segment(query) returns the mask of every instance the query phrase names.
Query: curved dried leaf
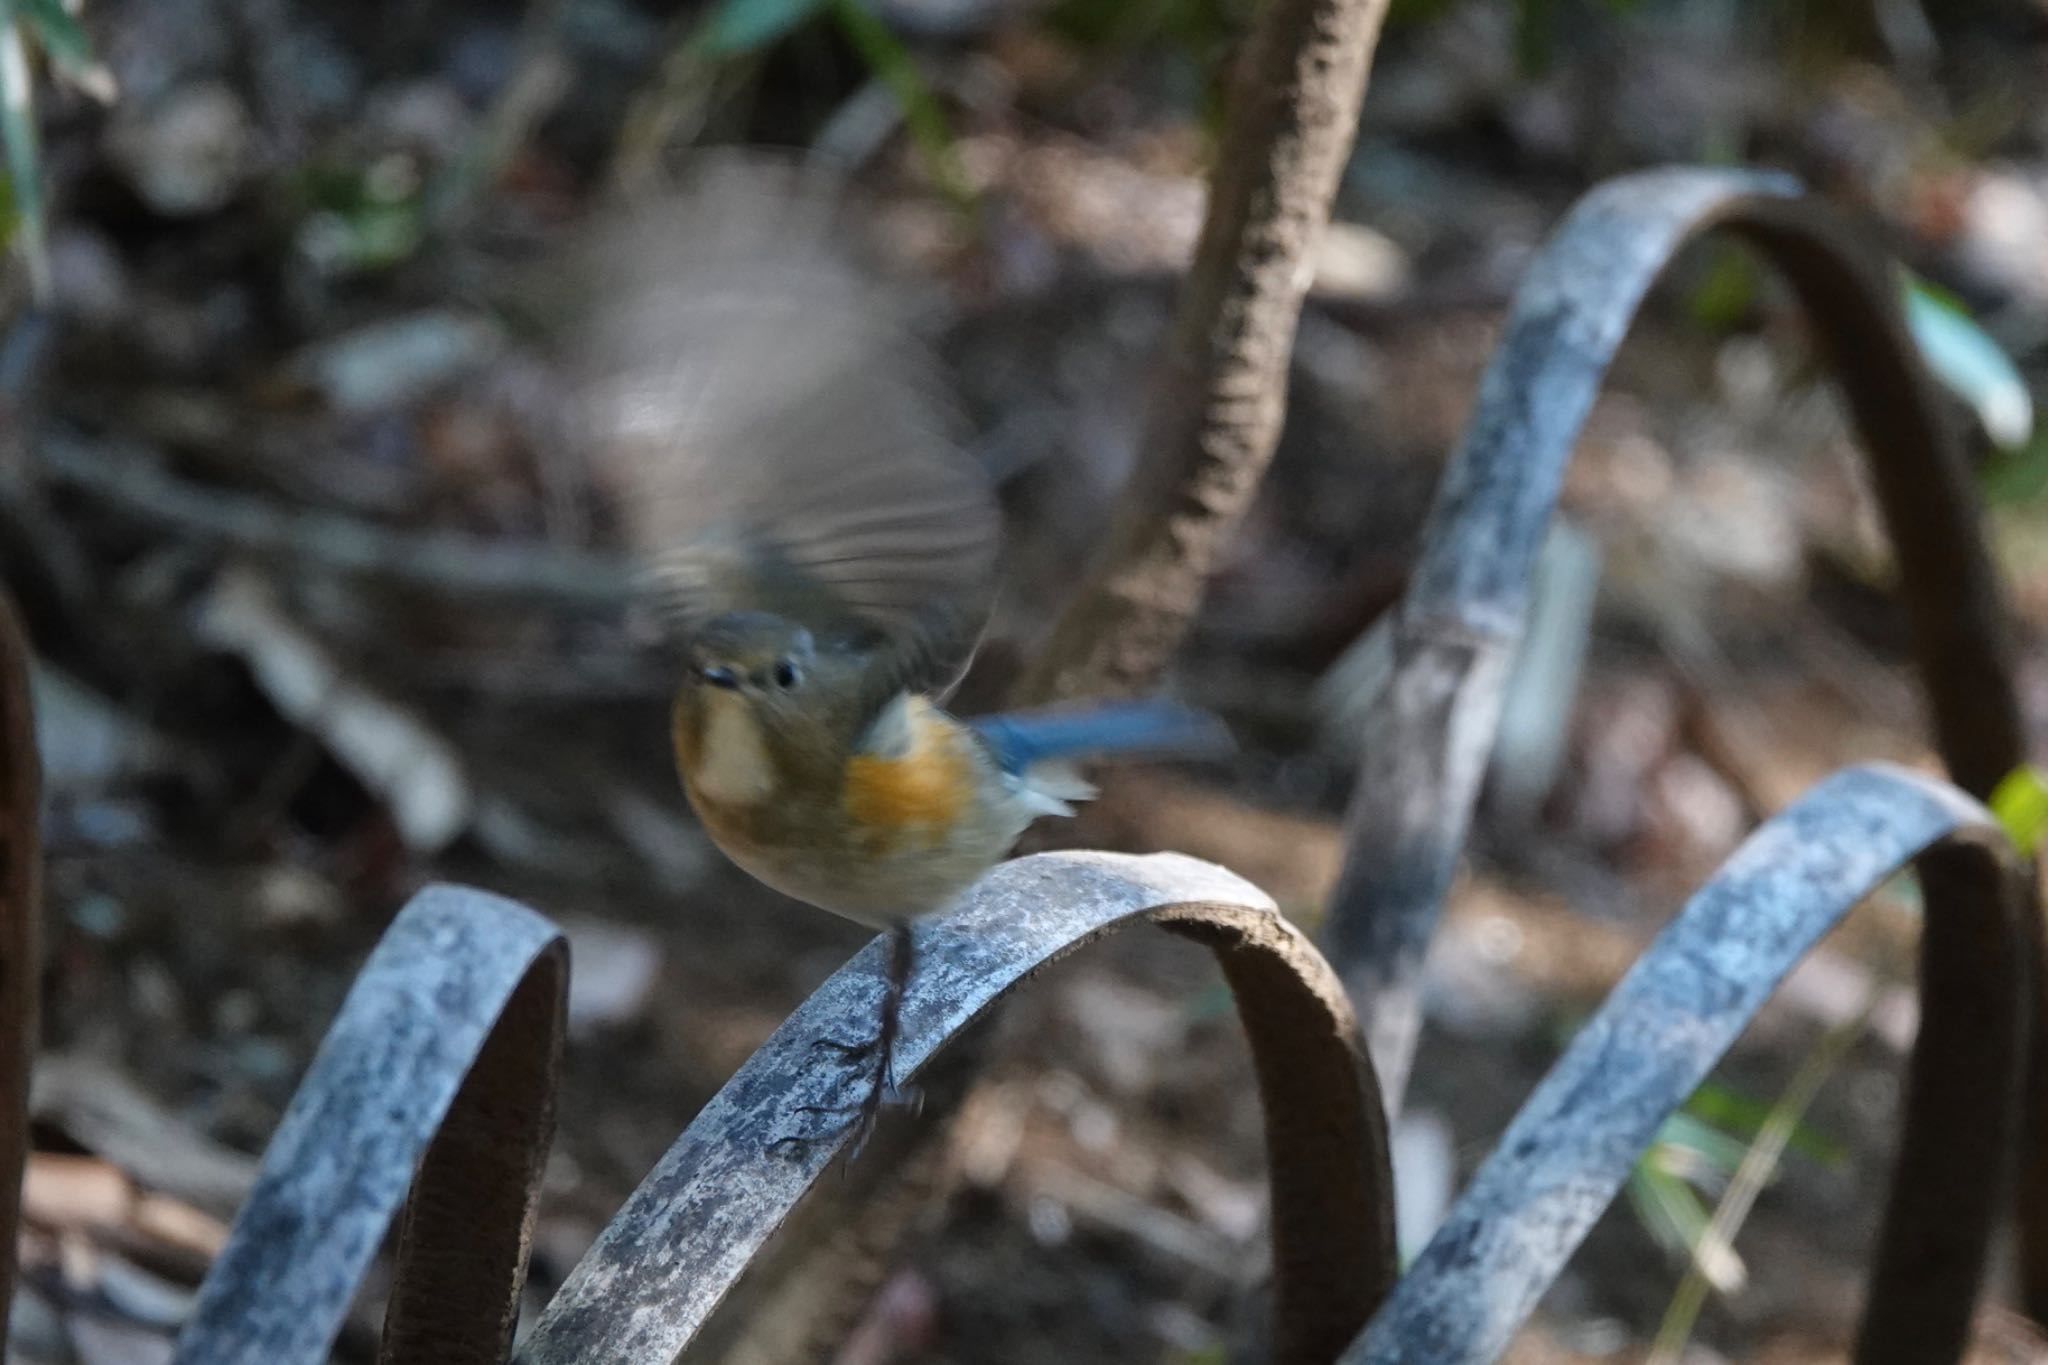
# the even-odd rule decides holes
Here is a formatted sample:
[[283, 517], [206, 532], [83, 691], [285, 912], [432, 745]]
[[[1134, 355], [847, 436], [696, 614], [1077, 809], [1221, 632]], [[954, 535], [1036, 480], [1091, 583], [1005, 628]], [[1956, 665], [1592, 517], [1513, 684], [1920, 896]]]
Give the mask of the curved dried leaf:
[[2023, 1065], [2027, 963], [2010, 850], [1990, 813], [1946, 784], [1884, 766], [1848, 768], [1827, 780], [1753, 834], [1652, 945], [1537, 1088], [1360, 1341], [1341, 1358], [1346, 1365], [1471, 1365], [1495, 1359], [1620, 1188], [1665, 1118], [1683, 1103], [1799, 959], [1858, 902], [1909, 861], [1918, 860], [1927, 906], [1922, 968], [1923, 1022], [1911, 1063], [1906, 1123], [1856, 1359], [1861, 1363], [1955, 1361], [1965, 1346], [1992, 1232], [2007, 1207]]
[[[1022, 858], [994, 870], [954, 914], [918, 925], [918, 967], [904, 1004], [898, 1073], [913, 1080], [939, 1051], [1034, 970], [1131, 920], [1149, 920], [1210, 946], [1231, 983], [1249, 1037], [1266, 1112], [1273, 1199], [1275, 1275], [1275, 1362], [1329, 1361], [1379, 1300], [1394, 1273], [1386, 1137], [1379, 1097], [1338, 981], [1304, 937], [1278, 916], [1262, 893], [1229, 873], [1184, 857], [1065, 853]], [[846, 1144], [845, 1124], [827, 1119], [820, 1140], [776, 1145], [801, 1127], [800, 1106], [841, 1104], [864, 1080], [815, 1046], [817, 1039], [866, 1034], [882, 988], [884, 946], [877, 942], [826, 983], [709, 1102], [580, 1263], [516, 1357], [524, 1365], [667, 1365], [700, 1333], [738, 1278]]]
[[565, 944], [553, 925], [521, 906], [469, 889], [436, 886], [419, 894], [401, 912], [356, 981], [266, 1153], [261, 1174], [201, 1292], [176, 1348], [178, 1365], [308, 1365], [325, 1360], [355, 1291], [411, 1187], [381, 1357], [389, 1365], [496, 1365], [509, 1348], [525, 1266], [533, 1205], [551, 1127], [567, 968]]

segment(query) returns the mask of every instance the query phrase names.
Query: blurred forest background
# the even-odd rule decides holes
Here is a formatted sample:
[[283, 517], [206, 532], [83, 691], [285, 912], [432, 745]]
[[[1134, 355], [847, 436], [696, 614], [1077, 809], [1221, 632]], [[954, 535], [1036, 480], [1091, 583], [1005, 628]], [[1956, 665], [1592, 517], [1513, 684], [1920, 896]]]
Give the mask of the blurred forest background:
[[[654, 182], [693, 144], [809, 147], [856, 167], [860, 224], [920, 297], [1007, 501], [1009, 576], [1000, 624], [968, 694], [991, 697], [1052, 617], [1130, 462], [1144, 377], [1199, 221], [1222, 74], [1252, 0], [576, 0], [328, 6], [240, 0], [6, 0], [4, 39], [31, 54], [41, 147], [10, 162], [0, 292], [0, 570], [30, 621], [49, 796], [49, 974], [23, 1294], [7, 1359], [44, 1365], [157, 1363], [292, 1088], [367, 949], [406, 895], [436, 877], [504, 890], [567, 925], [576, 956], [566, 1094], [539, 1227], [532, 1294], [542, 1300], [704, 1099], [864, 935], [759, 889], [693, 829], [668, 763], [664, 664], [628, 614], [610, 506], [573, 441], [531, 278], [607, 194]], [[1216, 858], [1310, 922], [1334, 875], [1351, 762], [1346, 651], [1397, 596], [1421, 519], [1521, 270], [1575, 196], [1604, 176], [1672, 160], [1782, 167], [1868, 223], [1924, 281], [1913, 307], [1965, 400], [1996, 542], [2029, 634], [2024, 684], [2036, 725], [2048, 724], [2048, 441], [2029, 431], [2025, 390], [2048, 395], [2048, 4], [2040, 0], [1395, 0], [1301, 335], [1283, 446], [1174, 682], [1230, 719], [1244, 751], [1211, 769], [1127, 770], [1060, 840]], [[1779, 289], [1732, 247], [1689, 254], [1635, 330], [1570, 469], [1544, 603], [1564, 663], [1531, 672], [1429, 974], [1429, 1025], [1397, 1147], [1409, 1250], [1577, 1024], [1660, 924], [1757, 819], [1845, 760], [1931, 764], [1876, 523], [1839, 403]], [[1261, 1145], [1242, 1041], [1203, 953], [1140, 934], [1073, 961], [1024, 994], [951, 1141], [950, 1179], [841, 1362], [1220, 1361], [1261, 1265]], [[1802, 1075], [1823, 1084], [1734, 1249], [1705, 1257], [1717, 1282], [1687, 1359], [1841, 1360], [1878, 1209], [1912, 1008], [1913, 898], [1907, 888], [1868, 905], [1809, 962], [1653, 1152], [1515, 1351], [1517, 1362], [1638, 1361], [1665, 1320], [1708, 1209], [1765, 1118]], [[2041, 1359], [1993, 1309], [1981, 1359]], [[371, 1358], [374, 1302], [338, 1358]]]

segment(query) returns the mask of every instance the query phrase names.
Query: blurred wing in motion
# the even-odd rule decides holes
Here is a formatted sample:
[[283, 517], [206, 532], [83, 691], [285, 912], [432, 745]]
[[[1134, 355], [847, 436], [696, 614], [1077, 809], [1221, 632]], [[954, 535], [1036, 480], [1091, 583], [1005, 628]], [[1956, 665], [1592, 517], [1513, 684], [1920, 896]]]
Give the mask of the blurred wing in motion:
[[899, 685], [934, 688], [961, 670], [989, 613], [999, 530], [994, 500], [983, 473], [957, 441], [935, 361], [909, 327], [902, 301], [862, 271], [834, 237], [835, 193], [829, 180], [793, 164], [731, 156], [701, 166], [687, 193], [641, 204], [597, 232], [585, 258], [585, 320], [576, 339], [583, 421], [603, 476], [618, 495], [626, 530], [663, 604], [685, 632], [724, 610], [772, 611], [806, 625], [822, 641], [871, 643], [883, 648]]

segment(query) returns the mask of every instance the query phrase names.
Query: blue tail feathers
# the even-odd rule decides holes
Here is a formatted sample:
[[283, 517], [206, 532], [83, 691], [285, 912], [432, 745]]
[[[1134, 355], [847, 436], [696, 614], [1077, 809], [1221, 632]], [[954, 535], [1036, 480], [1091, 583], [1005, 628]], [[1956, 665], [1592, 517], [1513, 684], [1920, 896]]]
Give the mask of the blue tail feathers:
[[1227, 730], [1216, 716], [1163, 699], [1100, 703], [971, 719], [966, 722], [989, 744], [1003, 770], [1018, 774], [1040, 762], [1099, 754], [1134, 752], [1195, 756], [1225, 754], [1235, 747]]

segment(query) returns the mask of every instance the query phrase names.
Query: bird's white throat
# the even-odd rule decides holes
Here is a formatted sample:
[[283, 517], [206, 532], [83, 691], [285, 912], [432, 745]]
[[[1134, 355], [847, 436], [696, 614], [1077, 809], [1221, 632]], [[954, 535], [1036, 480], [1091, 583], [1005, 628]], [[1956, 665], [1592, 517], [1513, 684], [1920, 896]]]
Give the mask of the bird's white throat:
[[740, 696], [716, 691], [707, 698], [706, 713], [698, 763], [692, 780], [701, 796], [725, 805], [748, 805], [760, 802], [774, 793], [776, 775], [755, 715]]

